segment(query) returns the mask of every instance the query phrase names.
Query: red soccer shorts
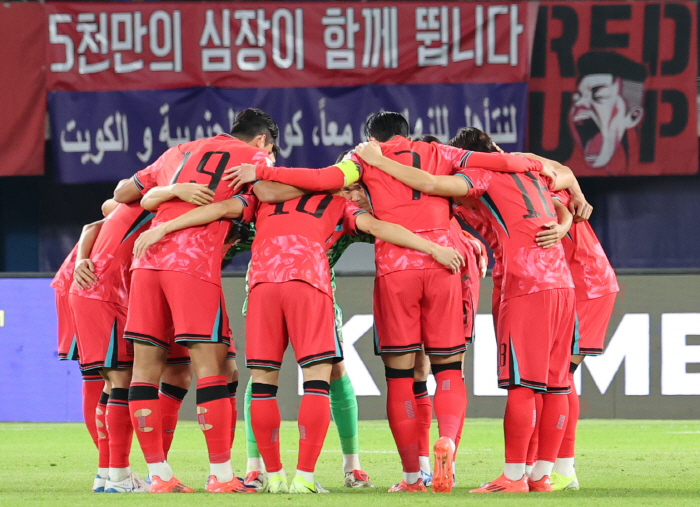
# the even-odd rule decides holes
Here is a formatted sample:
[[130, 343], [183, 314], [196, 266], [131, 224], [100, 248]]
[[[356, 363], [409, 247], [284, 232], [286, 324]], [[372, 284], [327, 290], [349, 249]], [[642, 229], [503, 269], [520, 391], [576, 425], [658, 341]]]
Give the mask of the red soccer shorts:
[[225, 304], [220, 286], [182, 272], [145, 269], [135, 269], [132, 273], [129, 310], [124, 336], [128, 339], [144, 342], [169, 350], [176, 343], [184, 344], [188, 342], [206, 342], [230, 344], [229, 328], [225, 324]]
[[423, 345], [426, 354], [449, 355], [460, 353], [466, 350], [463, 321], [462, 293], [460, 276], [445, 269], [418, 269], [392, 272], [375, 279], [374, 296], [375, 340], [375, 354], [419, 351]]
[[321, 360], [332, 359], [342, 359], [342, 350], [335, 331], [333, 302], [331, 297], [305, 282], [296, 280], [277, 283], [259, 283], [250, 290], [246, 319], [246, 345], [245, 354], [247, 367], [280, 368], [287, 345], [291, 341], [297, 363], [302, 367]]
[[499, 310], [499, 321], [497, 327], [499, 387], [522, 386], [549, 393], [567, 393], [571, 390], [568, 379], [571, 351], [571, 339], [574, 327], [574, 313], [575, 297], [573, 289], [551, 289], [503, 300]]
[[133, 345], [123, 338], [124, 328], [127, 316], [127, 308], [114, 303], [71, 294], [69, 298], [74, 318], [81, 369], [86, 370], [98, 368], [131, 368], [133, 364]]
[[461, 283], [462, 293], [463, 327], [463, 333], [467, 345], [473, 344], [474, 337], [474, 329], [475, 319], [478, 307], [480, 284], [480, 279], [477, 272], [475, 278], [472, 272], [467, 279], [463, 274]]
[[58, 326], [58, 354], [59, 360], [78, 360], [77, 339], [75, 329], [74, 320], [69, 300], [69, 294], [59, 294], [58, 291], [55, 295], [56, 301], [57, 320]]
[[607, 295], [592, 299], [576, 301], [576, 323], [572, 350], [572, 354], [588, 355], [595, 356], [603, 353], [606, 332], [614, 307], [616, 297], [616, 293], [612, 293]]

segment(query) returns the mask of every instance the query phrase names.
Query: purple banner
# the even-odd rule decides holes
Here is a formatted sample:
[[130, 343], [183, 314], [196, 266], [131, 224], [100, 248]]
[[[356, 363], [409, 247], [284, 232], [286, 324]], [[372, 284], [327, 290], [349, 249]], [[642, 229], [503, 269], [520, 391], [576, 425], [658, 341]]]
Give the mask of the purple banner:
[[210, 88], [109, 92], [53, 92], [49, 94], [49, 110], [58, 181], [62, 183], [106, 182], [125, 178], [156, 160], [169, 146], [229, 131], [236, 113], [248, 107], [259, 107], [271, 114], [280, 126], [280, 165], [319, 167], [333, 163], [339, 153], [365, 140], [364, 125], [368, 116], [381, 110], [401, 111], [408, 119], [414, 139], [430, 133], [446, 143], [462, 126], [475, 126], [490, 133], [493, 139], [507, 151], [524, 151], [527, 83], [507, 84], [449, 84], [279, 89], [228, 89]]
[[49, 285], [52, 280], [39, 278], [25, 279], [0, 279], [0, 338], [3, 348], [0, 361], [0, 421], [35, 422], [73, 422], [82, 420], [81, 401], [81, 375], [76, 361], [58, 361], [57, 344], [57, 322], [54, 291]]

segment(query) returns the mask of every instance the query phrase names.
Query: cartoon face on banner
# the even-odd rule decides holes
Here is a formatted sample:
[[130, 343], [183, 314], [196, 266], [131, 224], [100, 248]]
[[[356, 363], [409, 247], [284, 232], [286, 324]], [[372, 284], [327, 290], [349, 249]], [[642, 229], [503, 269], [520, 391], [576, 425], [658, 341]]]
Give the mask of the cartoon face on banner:
[[635, 128], [640, 124], [644, 113], [642, 105], [646, 71], [644, 66], [614, 52], [590, 52], [581, 56], [577, 63], [577, 89], [573, 96], [573, 102], [570, 112], [570, 128], [578, 146], [582, 149], [584, 162], [590, 168], [605, 168], [622, 149], [625, 153], [625, 159], [628, 160], [629, 136], [636, 135]]
[[580, 176], [598, 176], [692, 174], [698, 171], [698, 147], [695, 114], [697, 64], [696, 29], [696, 5], [690, 2], [540, 2], [530, 84], [529, 151], [566, 163]]

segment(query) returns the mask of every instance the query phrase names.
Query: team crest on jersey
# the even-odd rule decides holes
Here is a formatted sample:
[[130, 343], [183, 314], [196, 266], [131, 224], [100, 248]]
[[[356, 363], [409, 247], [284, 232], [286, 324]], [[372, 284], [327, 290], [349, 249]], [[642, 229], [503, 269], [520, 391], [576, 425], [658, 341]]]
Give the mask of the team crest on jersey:
[[138, 425], [137, 428], [139, 431], [146, 432], [151, 432], [154, 428], [147, 426], [146, 417], [152, 414], [152, 411], [149, 409], [140, 409], [136, 411], [135, 410], [134, 414], [137, 420]]
[[202, 431], [206, 431], [214, 427], [210, 424], [207, 424], [205, 418], [205, 414], [208, 410], [206, 408], [202, 407], [197, 407], [197, 417], [199, 425], [202, 430]]

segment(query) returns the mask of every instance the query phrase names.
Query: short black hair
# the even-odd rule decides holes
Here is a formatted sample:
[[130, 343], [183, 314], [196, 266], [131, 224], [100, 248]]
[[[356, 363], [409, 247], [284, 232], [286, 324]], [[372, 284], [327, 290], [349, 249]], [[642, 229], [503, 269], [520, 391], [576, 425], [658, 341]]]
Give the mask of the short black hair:
[[372, 137], [381, 142], [385, 142], [396, 136], [409, 137], [409, 126], [408, 122], [401, 114], [394, 112], [383, 112], [372, 114], [367, 120], [366, 125], [366, 134], [368, 138]]
[[237, 115], [234, 123], [230, 131], [231, 135], [246, 142], [250, 141], [259, 135], [266, 135], [269, 142], [275, 143], [279, 135], [279, 130], [278, 126], [271, 116], [260, 109], [256, 108], [249, 108], [242, 111]]
[[436, 137], [431, 135], [424, 135], [418, 140], [420, 141], [428, 143], [436, 143], [441, 144], [440, 140]]
[[335, 162], [337, 164], [343, 161], [343, 160], [349, 152], [353, 151], [349, 149], [340, 153], [337, 158]]
[[465, 127], [460, 129], [457, 133], [448, 143], [447, 145], [466, 150], [489, 153], [492, 152], [497, 151], [489, 135], [479, 129], [472, 127]]
[[586, 75], [595, 74], [609, 74], [616, 78], [642, 83], [646, 80], [647, 72], [645, 65], [637, 62], [615, 52], [611, 51], [591, 51], [580, 56], [577, 62], [578, 82]]
[[275, 161], [276, 163], [279, 158], [280, 154], [280, 149], [278, 145], [274, 144], [272, 148], [271, 154], [275, 157]]

